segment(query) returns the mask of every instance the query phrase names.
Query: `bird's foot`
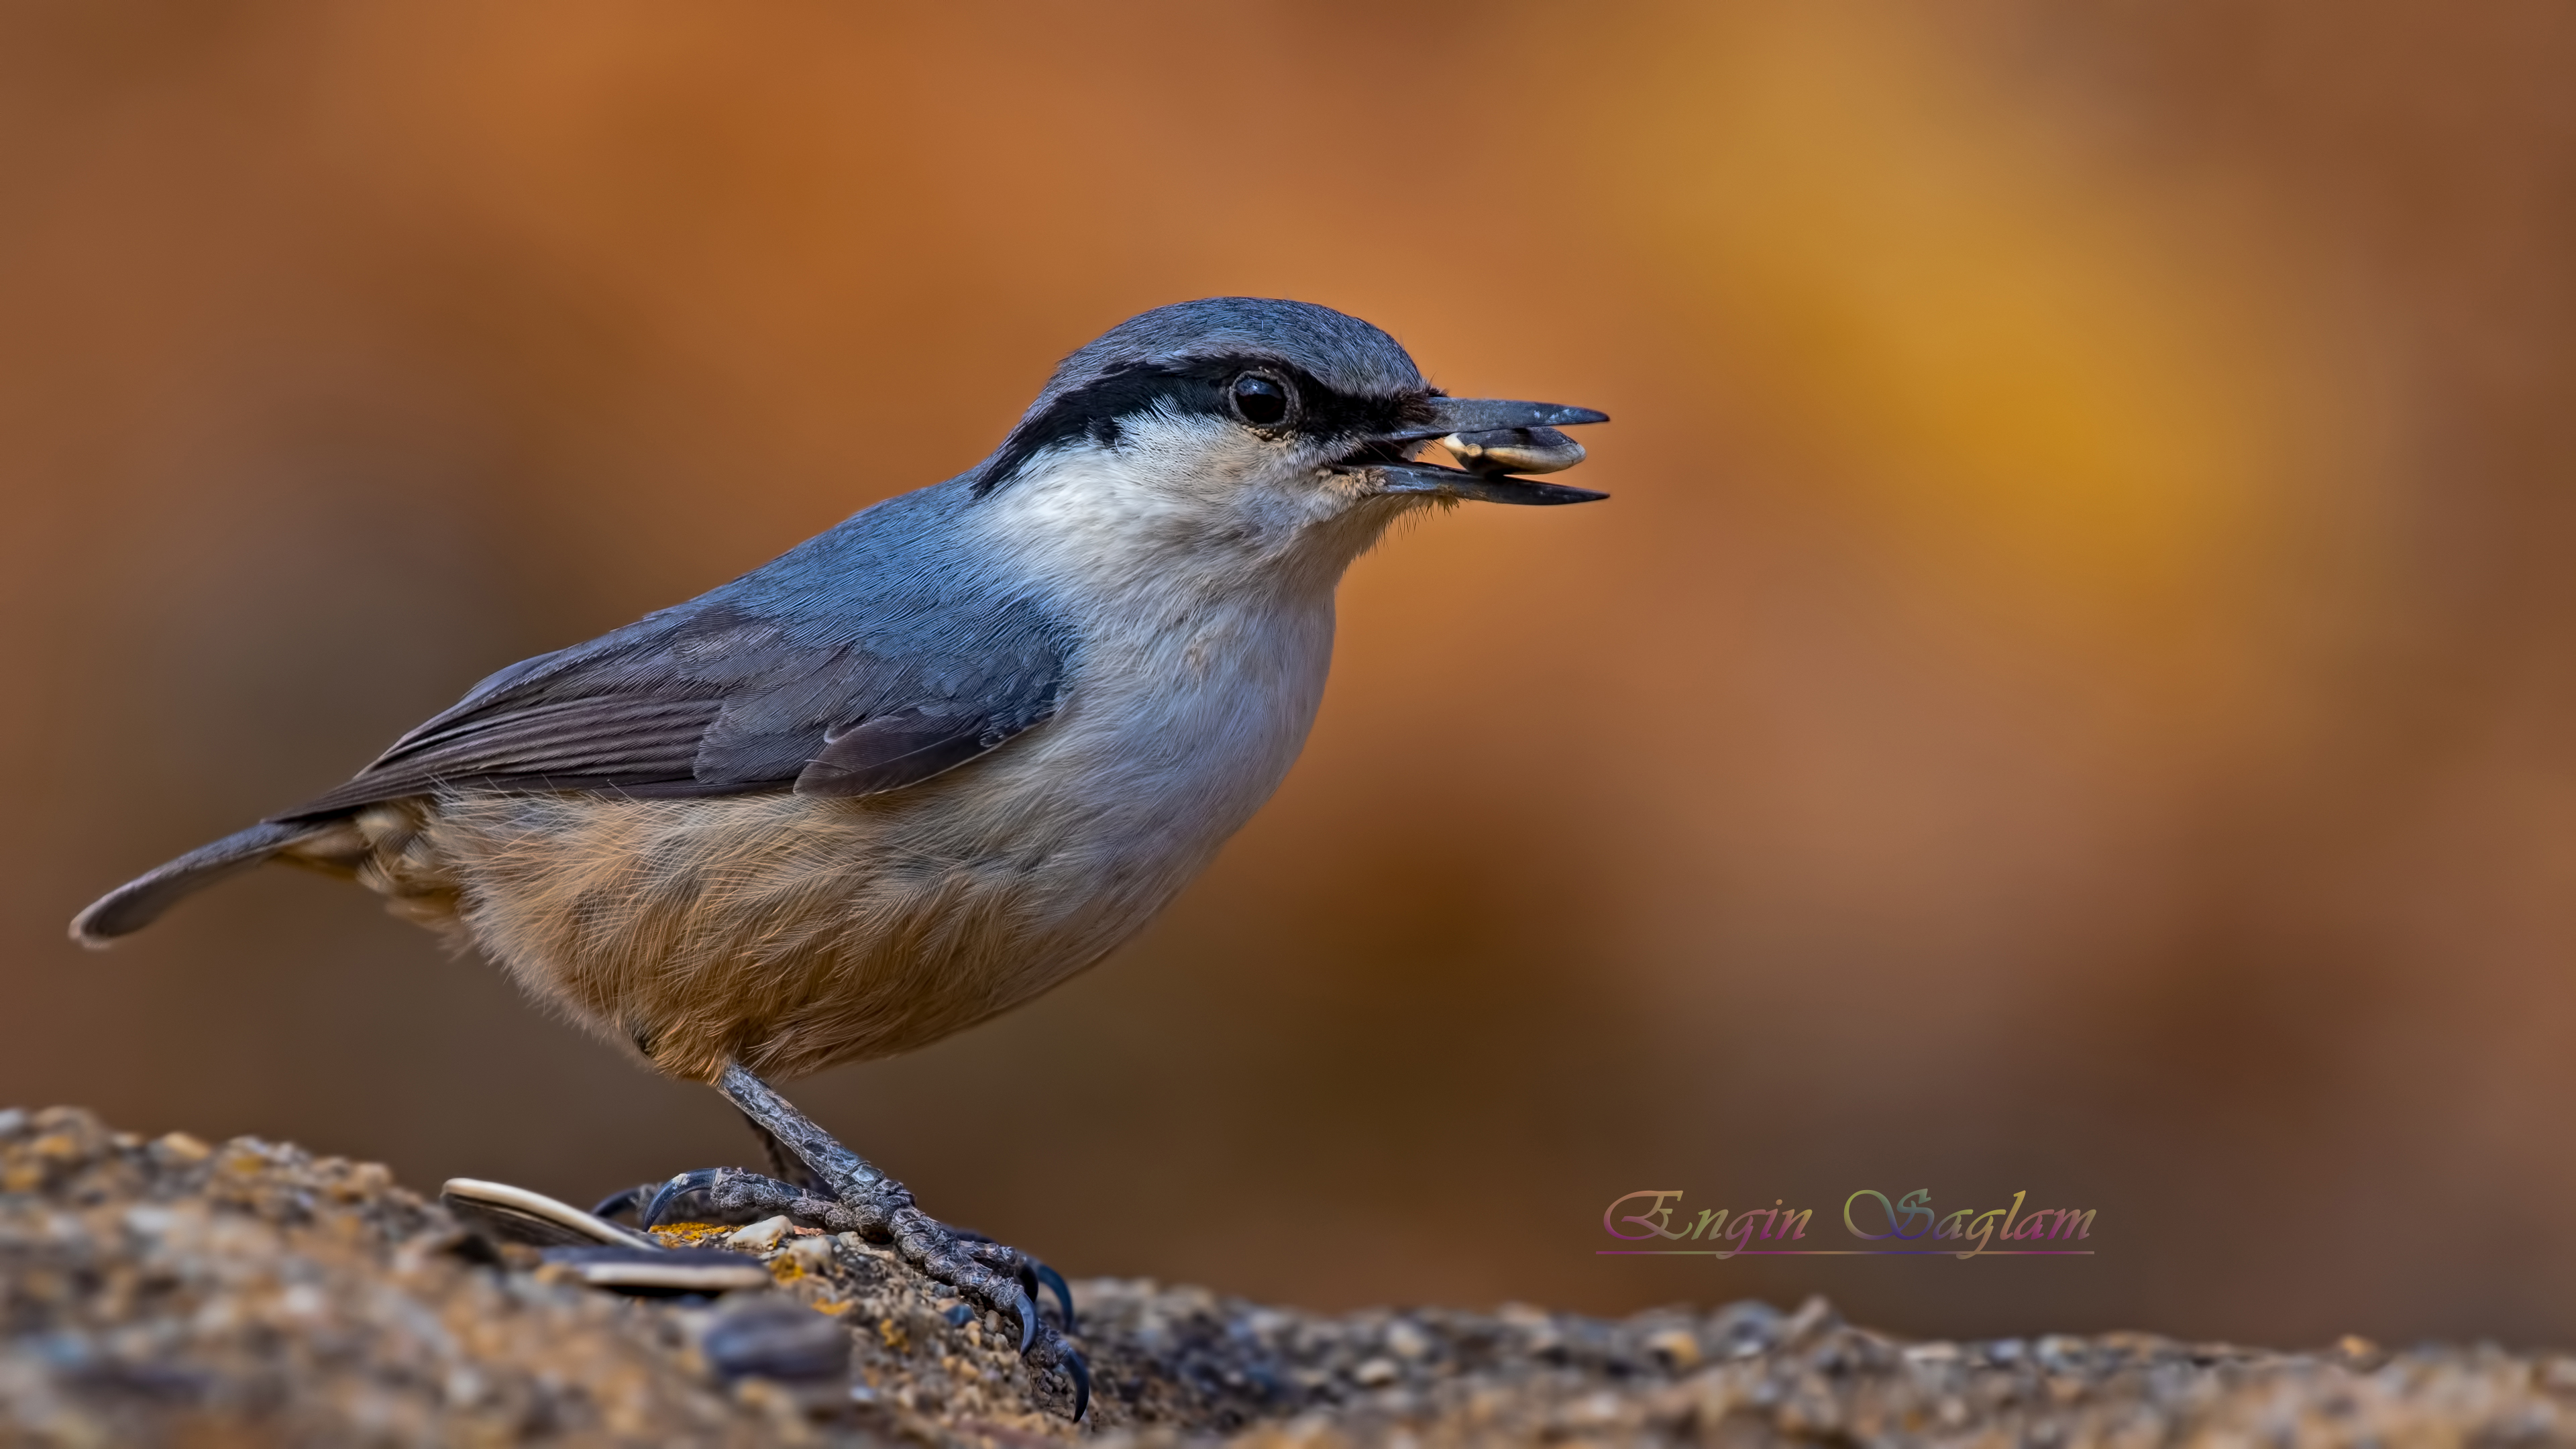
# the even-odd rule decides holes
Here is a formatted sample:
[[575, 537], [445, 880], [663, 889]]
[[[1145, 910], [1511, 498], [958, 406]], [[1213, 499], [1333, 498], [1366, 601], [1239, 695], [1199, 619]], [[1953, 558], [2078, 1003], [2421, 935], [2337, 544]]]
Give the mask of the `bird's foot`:
[[[683, 1173], [663, 1184], [622, 1191], [601, 1205], [601, 1215], [636, 1207], [642, 1226], [660, 1223], [686, 1198], [726, 1219], [784, 1216], [798, 1224], [832, 1232], [852, 1231], [875, 1243], [901, 1243], [898, 1214], [908, 1211], [928, 1232], [947, 1235], [983, 1266], [1014, 1275], [1024, 1295], [1033, 1298], [1042, 1291], [1052, 1296], [1064, 1329], [1071, 1332], [1077, 1322], [1068, 1284], [1059, 1272], [1042, 1261], [979, 1232], [928, 1218], [911, 1205], [908, 1191], [889, 1181], [882, 1186], [892, 1190], [855, 1206], [827, 1198], [809, 1188], [740, 1169], [725, 1168]], [[1028, 1322], [1015, 1303], [1009, 1306], [1016, 1322]], [[900, 1194], [900, 1207], [887, 1200]]]
[[[684, 1198], [696, 1198], [721, 1212], [784, 1216], [794, 1223], [832, 1233], [853, 1232], [865, 1241], [891, 1246], [910, 1265], [979, 1309], [1006, 1315], [1018, 1327], [1018, 1352], [1036, 1375], [1057, 1374], [1066, 1380], [1074, 1402], [1070, 1416], [1079, 1420], [1089, 1400], [1089, 1374], [1082, 1356], [1062, 1335], [1075, 1324], [1069, 1288], [1059, 1273], [1027, 1254], [971, 1231], [949, 1227], [920, 1211], [901, 1184], [886, 1178], [856, 1193], [827, 1198], [800, 1186], [741, 1169], [721, 1168], [680, 1174], [664, 1184], [638, 1216], [646, 1229], [659, 1222]], [[1044, 1320], [1035, 1300], [1042, 1289], [1057, 1299], [1064, 1330]]]
[[[1072, 1396], [1071, 1418], [1081, 1419], [1090, 1397], [1089, 1373], [1083, 1357], [1063, 1336], [1075, 1327], [1070, 1291], [1061, 1275], [1035, 1258], [983, 1235], [942, 1223], [917, 1208], [908, 1190], [832, 1140], [751, 1074], [739, 1067], [728, 1069], [718, 1088], [807, 1164], [823, 1190], [732, 1167], [682, 1173], [661, 1186], [638, 1213], [639, 1225], [649, 1230], [686, 1197], [725, 1215], [784, 1216], [794, 1223], [832, 1233], [855, 1232], [862, 1240], [892, 1247], [903, 1260], [977, 1309], [1004, 1315], [1017, 1325], [1020, 1353], [1036, 1381], [1059, 1377]], [[1035, 1301], [1042, 1289], [1057, 1298], [1063, 1329], [1044, 1321]]]

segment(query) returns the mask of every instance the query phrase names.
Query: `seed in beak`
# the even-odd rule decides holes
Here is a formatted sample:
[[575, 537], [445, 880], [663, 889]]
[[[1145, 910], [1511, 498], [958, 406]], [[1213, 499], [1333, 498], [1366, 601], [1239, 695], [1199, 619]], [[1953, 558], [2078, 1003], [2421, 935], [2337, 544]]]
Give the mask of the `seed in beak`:
[[1448, 434], [1438, 442], [1456, 457], [1463, 468], [1480, 474], [1541, 474], [1565, 470], [1584, 460], [1586, 450], [1564, 433], [1546, 426]]

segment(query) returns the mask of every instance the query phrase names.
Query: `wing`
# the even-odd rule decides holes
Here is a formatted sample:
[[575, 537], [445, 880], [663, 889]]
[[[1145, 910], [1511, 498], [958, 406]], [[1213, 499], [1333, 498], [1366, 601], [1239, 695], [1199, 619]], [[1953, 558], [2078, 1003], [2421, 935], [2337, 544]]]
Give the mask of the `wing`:
[[808, 795], [858, 796], [902, 788], [961, 764], [1053, 715], [1065, 674], [1069, 636], [1034, 602], [970, 588], [903, 599], [858, 594], [825, 608], [810, 590], [736, 586], [580, 646], [524, 662], [485, 680], [454, 707], [414, 730], [346, 784], [274, 820], [305, 822], [381, 801], [453, 787], [598, 791], [642, 797], [711, 796], [792, 788]]

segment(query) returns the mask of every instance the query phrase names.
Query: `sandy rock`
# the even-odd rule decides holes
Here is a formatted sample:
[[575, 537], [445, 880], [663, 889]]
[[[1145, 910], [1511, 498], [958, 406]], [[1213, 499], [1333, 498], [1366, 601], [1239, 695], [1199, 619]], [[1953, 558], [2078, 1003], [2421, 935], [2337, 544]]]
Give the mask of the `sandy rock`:
[[792, 1226], [790, 1220], [783, 1216], [776, 1216], [745, 1226], [724, 1238], [725, 1245], [736, 1250], [759, 1254], [764, 1254], [778, 1246], [787, 1236]]
[[1098, 1280], [1075, 1287], [1096, 1398], [1081, 1427], [1019, 1365], [1014, 1333], [856, 1236], [683, 1223], [657, 1235], [676, 1247], [742, 1242], [774, 1286], [708, 1298], [635, 1299], [585, 1288], [534, 1250], [490, 1245], [377, 1167], [245, 1138], [221, 1144], [114, 1133], [78, 1110], [0, 1110], [0, 1444], [289, 1443], [1019, 1444], [1088, 1437], [1133, 1444], [1341, 1445], [1531, 1443], [1980, 1445], [2576, 1442], [2576, 1358], [2478, 1348], [2387, 1352], [2356, 1338], [2315, 1353], [2282, 1353], [2129, 1334], [1966, 1343], [1905, 1342], [1848, 1325], [1819, 1299], [1786, 1314], [1761, 1303], [1660, 1311], [1613, 1323], [1512, 1304], [1490, 1314], [1431, 1309], [1321, 1317], [1140, 1281]]

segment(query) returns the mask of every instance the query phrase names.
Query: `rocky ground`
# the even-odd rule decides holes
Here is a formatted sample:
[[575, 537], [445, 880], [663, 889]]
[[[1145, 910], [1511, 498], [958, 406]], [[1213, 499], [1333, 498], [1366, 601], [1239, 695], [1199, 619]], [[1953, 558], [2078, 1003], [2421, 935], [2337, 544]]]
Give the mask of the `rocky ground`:
[[[2576, 1357], [2451, 1348], [2385, 1354], [2355, 1339], [2322, 1354], [2279, 1353], [2134, 1335], [1963, 1343], [1901, 1341], [1845, 1324], [1820, 1300], [1786, 1314], [1757, 1302], [1605, 1322], [1531, 1309], [1382, 1311], [1324, 1318], [1138, 1281], [1077, 1284], [1081, 1344], [1095, 1368], [1096, 1396], [1080, 1426], [1022, 1372], [1009, 1332], [856, 1237], [766, 1230], [734, 1250], [765, 1265], [772, 1286], [713, 1297], [638, 1299], [582, 1286], [572, 1266], [474, 1233], [381, 1168], [245, 1138], [222, 1144], [115, 1133], [77, 1110], [0, 1111], [0, 1444], [916, 1443], [1030, 1445], [1053, 1440], [1432, 1445], [1488, 1442], [1954, 1444], [2435, 1444], [2576, 1441]], [[698, 1225], [669, 1232], [673, 1243], [725, 1244], [733, 1231]]]

